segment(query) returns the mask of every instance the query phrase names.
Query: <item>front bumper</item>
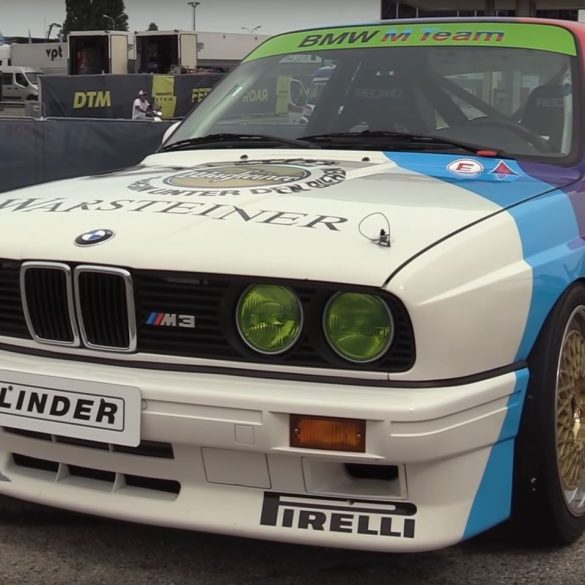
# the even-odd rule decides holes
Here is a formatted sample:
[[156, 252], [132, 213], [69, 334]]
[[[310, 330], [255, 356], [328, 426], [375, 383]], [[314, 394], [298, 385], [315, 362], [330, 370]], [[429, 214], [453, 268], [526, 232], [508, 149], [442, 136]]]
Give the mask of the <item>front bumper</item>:
[[[22, 499], [78, 511], [144, 523], [316, 545], [387, 551], [419, 551], [448, 546], [506, 519], [510, 509], [513, 444], [523, 400], [526, 371], [514, 372], [467, 384], [430, 388], [390, 388], [304, 382], [128, 368], [36, 357], [0, 351], [0, 382], [28, 376], [32, 382], [59, 386], [59, 380], [78, 380], [82, 390], [84, 380], [139, 388], [142, 398], [141, 447], [136, 449], [65, 439], [50, 435], [17, 431], [5, 425], [0, 433], [0, 493]], [[298, 449], [289, 446], [289, 417], [290, 413], [366, 419], [366, 452], [360, 454]], [[392, 469], [390, 474], [356, 474], [346, 465], [351, 463]]]

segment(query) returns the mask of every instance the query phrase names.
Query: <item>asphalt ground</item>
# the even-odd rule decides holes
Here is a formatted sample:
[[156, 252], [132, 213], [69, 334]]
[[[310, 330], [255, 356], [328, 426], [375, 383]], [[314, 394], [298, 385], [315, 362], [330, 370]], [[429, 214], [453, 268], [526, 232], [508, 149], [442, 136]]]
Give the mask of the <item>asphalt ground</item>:
[[531, 549], [518, 546], [498, 530], [463, 544], [440, 551], [412, 554], [385, 554], [307, 547], [136, 525], [70, 513], [1, 497], [0, 502], [0, 585], [102, 584], [129, 585], [231, 585], [256, 584], [261, 585], [521, 585], [583, 585], [585, 581], [585, 537], [571, 547], [561, 549]]

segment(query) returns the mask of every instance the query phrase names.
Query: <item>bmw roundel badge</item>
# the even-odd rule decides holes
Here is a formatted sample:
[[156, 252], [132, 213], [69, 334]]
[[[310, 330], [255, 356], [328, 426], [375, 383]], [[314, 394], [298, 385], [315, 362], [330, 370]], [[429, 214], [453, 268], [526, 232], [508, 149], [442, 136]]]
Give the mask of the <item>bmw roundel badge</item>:
[[106, 229], [95, 229], [88, 232], [82, 234], [78, 236], [75, 240], [75, 244], [79, 246], [89, 246], [99, 244], [104, 242], [110, 239], [114, 236], [114, 232], [110, 230]]

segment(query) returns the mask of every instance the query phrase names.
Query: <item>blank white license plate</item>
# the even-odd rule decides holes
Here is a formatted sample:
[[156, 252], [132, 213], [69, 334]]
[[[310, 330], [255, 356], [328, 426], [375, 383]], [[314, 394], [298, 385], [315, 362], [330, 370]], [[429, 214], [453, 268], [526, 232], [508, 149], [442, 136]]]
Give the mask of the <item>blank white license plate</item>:
[[5, 372], [0, 372], [0, 425], [2, 426], [128, 446], [137, 446], [140, 441], [141, 394], [138, 388], [84, 381], [64, 380], [57, 382], [61, 388], [34, 385], [15, 380], [10, 381], [4, 377]]

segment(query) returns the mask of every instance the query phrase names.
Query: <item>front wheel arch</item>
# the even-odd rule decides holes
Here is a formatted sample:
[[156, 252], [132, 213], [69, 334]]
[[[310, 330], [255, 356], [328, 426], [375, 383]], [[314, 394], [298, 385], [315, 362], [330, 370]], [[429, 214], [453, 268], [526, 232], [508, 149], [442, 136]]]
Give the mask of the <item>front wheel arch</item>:
[[[512, 522], [522, 534], [530, 539], [555, 544], [567, 544], [576, 540], [585, 531], [585, 507], [580, 507], [578, 515], [569, 511], [562, 483], [557, 446], [559, 431], [559, 421], [557, 416], [558, 386], [558, 364], [566, 339], [567, 329], [578, 307], [583, 307], [583, 326], [579, 327], [585, 344], [585, 283], [577, 280], [558, 299], [546, 319], [528, 358], [530, 376], [515, 448], [515, 455]], [[585, 459], [580, 478], [585, 487]], [[585, 373], [585, 348], [583, 354], [583, 370]]]

